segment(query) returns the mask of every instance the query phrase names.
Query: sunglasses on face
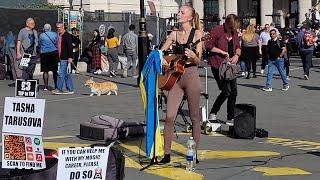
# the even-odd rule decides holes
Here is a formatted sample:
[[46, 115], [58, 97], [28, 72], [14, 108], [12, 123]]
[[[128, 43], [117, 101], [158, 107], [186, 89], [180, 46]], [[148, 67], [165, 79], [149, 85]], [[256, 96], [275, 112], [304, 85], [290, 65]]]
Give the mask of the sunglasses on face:
[[270, 33], [270, 35], [276, 35], [276, 33]]

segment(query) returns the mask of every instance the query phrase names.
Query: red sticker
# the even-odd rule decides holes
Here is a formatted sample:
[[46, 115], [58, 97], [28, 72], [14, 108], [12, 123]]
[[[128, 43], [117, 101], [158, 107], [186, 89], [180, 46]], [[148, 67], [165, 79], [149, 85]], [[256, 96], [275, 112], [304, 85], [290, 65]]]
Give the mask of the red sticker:
[[42, 161], [42, 154], [36, 154], [36, 161]]
[[27, 152], [33, 152], [33, 148], [31, 146], [27, 146], [26, 149]]

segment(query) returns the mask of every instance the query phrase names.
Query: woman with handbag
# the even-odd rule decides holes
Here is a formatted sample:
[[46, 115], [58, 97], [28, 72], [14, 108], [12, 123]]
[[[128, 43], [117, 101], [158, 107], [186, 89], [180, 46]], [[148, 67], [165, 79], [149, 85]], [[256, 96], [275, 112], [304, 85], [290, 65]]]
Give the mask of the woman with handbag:
[[216, 116], [222, 105], [227, 98], [227, 119], [226, 123], [229, 125], [233, 125], [234, 117], [234, 111], [236, 102], [237, 92], [237, 83], [236, 78], [232, 80], [220, 79], [219, 68], [223, 61], [227, 59], [231, 64], [236, 64], [241, 54], [240, 41], [238, 36], [237, 29], [239, 28], [240, 22], [239, 18], [234, 14], [230, 14], [226, 17], [225, 24], [214, 27], [210, 32], [210, 39], [206, 43], [206, 48], [210, 50], [214, 54], [208, 60], [208, 62], [211, 67], [212, 73], [216, 81], [218, 86], [221, 91], [214, 104], [213, 105], [208, 118], [211, 120], [216, 120]]
[[96, 70], [92, 73], [96, 74], [100, 74], [102, 73], [101, 66], [101, 53], [100, 49], [101, 39], [100, 35], [99, 30], [95, 29], [93, 33], [93, 37], [92, 41], [89, 46], [90, 49], [92, 53], [91, 68], [91, 69]]

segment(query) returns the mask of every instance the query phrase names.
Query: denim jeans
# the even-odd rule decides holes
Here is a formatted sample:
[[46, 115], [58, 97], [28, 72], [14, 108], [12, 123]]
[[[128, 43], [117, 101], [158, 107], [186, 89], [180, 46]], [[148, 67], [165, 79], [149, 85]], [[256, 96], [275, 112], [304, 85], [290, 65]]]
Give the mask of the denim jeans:
[[131, 74], [133, 76], [137, 75], [136, 66], [137, 57], [137, 53], [135, 51], [131, 51], [127, 50], [125, 53], [127, 58], [127, 65], [126, 69], [129, 69], [130, 65], [132, 65]]
[[240, 60], [239, 63], [240, 67], [240, 71], [243, 72], [247, 71], [246, 70], [246, 65], [244, 61]]
[[74, 91], [74, 89], [71, 75], [69, 74], [72, 72], [68, 72], [67, 67], [68, 69], [68, 61], [66, 60], [60, 60], [60, 66], [58, 72], [57, 85], [57, 89], [61, 91], [63, 90], [64, 81], [66, 83], [66, 87], [69, 92]]
[[282, 58], [278, 58], [280, 59], [273, 60], [273, 61], [269, 59], [268, 62], [268, 71], [267, 78], [266, 87], [272, 87], [272, 83], [273, 75], [275, 68], [277, 68], [280, 74], [281, 78], [283, 82], [283, 85], [288, 85], [288, 81], [286, 77], [286, 73], [284, 67], [284, 59]]
[[307, 50], [305, 51], [301, 51], [301, 55], [303, 66], [304, 74], [308, 76], [309, 76], [309, 70], [311, 66], [312, 62], [313, 50]]

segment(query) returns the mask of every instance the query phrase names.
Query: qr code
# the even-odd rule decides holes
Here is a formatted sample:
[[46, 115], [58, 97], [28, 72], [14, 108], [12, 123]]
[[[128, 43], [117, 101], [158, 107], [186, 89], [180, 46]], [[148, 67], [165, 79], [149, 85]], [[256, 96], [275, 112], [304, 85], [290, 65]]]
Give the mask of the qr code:
[[5, 135], [4, 138], [4, 153], [5, 157], [3, 157], [7, 160], [26, 160], [26, 153], [25, 149], [24, 136], [9, 135]]

